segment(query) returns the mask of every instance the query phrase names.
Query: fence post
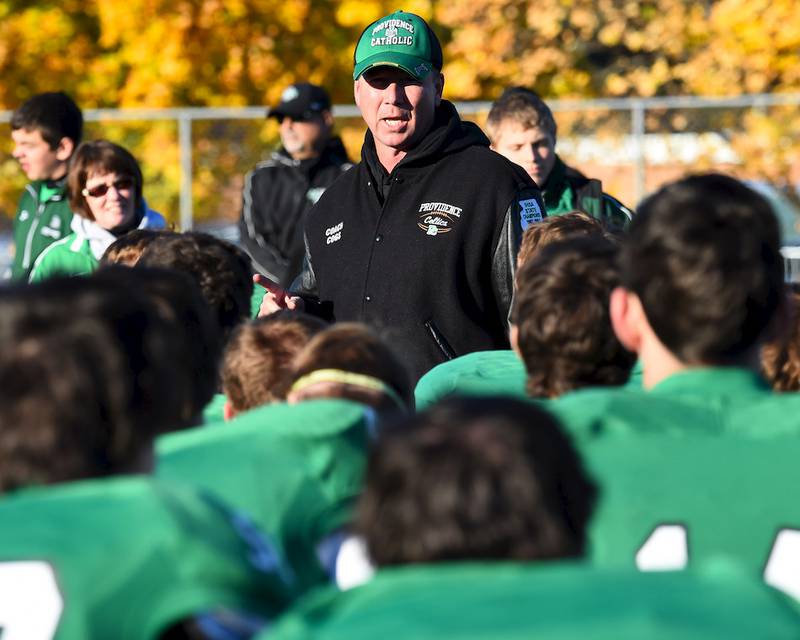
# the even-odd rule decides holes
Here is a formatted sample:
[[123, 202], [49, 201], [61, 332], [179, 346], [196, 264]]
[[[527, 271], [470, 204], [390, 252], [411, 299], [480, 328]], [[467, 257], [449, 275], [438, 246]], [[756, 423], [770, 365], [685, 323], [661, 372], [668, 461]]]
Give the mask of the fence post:
[[192, 151], [192, 120], [188, 111], [182, 109], [179, 114], [178, 126], [179, 142], [179, 150], [181, 170], [180, 201], [180, 226], [182, 231], [191, 230], [193, 225], [193, 209], [192, 194], [193, 174]]
[[631, 119], [634, 159], [634, 184], [635, 202], [631, 205], [635, 207], [644, 197], [646, 188], [646, 179], [645, 152], [644, 148], [645, 142], [645, 105], [642, 100], [634, 99], [631, 104]]

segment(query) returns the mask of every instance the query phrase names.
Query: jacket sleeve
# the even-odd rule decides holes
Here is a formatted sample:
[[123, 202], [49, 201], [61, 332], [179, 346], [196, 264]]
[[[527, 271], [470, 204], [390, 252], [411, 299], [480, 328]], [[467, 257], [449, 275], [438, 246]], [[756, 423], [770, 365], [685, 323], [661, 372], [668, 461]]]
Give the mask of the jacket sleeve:
[[269, 212], [265, 210], [263, 199], [259, 197], [259, 193], [264, 187], [265, 176], [254, 171], [247, 174], [243, 191], [243, 199], [242, 214], [240, 220], [240, 235], [242, 245], [250, 256], [254, 264], [254, 268], [264, 275], [276, 281], [280, 281], [288, 263], [275, 246], [269, 242], [269, 238], [272, 234]]
[[523, 207], [523, 203], [529, 203], [533, 199], [537, 204], [542, 217], [545, 215], [545, 207], [539, 190], [533, 187], [523, 187], [517, 191], [513, 199], [506, 209], [499, 238], [494, 251], [492, 262], [492, 285], [500, 316], [508, 326], [513, 301], [514, 285], [517, 257], [523, 232], [523, 226], [527, 227], [530, 222], [531, 209], [530, 205]]
[[311, 258], [311, 255], [307, 236], [304, 233], [304, 239], [305, 251], [303, 259], [302, 270], [292, 283], [290, 289], [290, 293], [298, 296], [303, 299], [304, 307], [305, 312], [331, 322], [335, 321], [332, 305], [330, 301], [319, 301], [317, 282]]

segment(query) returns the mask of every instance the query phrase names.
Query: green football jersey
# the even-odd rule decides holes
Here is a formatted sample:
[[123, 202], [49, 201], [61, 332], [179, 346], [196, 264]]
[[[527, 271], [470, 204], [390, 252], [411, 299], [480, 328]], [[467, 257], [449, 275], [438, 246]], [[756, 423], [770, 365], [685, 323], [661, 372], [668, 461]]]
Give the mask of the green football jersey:
[[130, 476], [111, 479], [83, 481], [21, 491], [0, 499], [0, 638], [34, 640], [152, 639], [178, 621], [220, 608], [272, 617], [282, 611], [295, 594], [289, 582], [291, 575], [279, 551], [246, 518], [193, 491], [171, 487], [147, 477]]
[[800, 600], [800, 503], [793, 492], [800, 484], [800, 439], [783, 437], [760, 439], [738, 436], [700, 436], [685, 438], [650, 434], [601, 437], [583, 447], [585, 461], [602, 487], [600, 504], [591, 524], [591, 558], [598, 565], [625, 565], [646, 570], [679, 569], [721, 555], [730, 557], [773, 586]]
[[710, 368], [685, 371], [667, 378], [649, 391], [630, 389], [581, 391], [547, 404], [573, 436], [603, 490], [600, 506], [592, 525], [592, 559], [601, 564], [634, 564], [644, 569], [678, 568], [717, 554], [730, 555], [770, 583], [800, 599], [800, 506], [791, 492], [800, 480], [800, 394], [775, 394], [755, 373], [739, 368]]
[[382, 569], [369, 584], [342, 593], [318, 592], [299, 602], [277, 625], [258, 640], [390, 640], [394, 639], [437, 640], [456, 638], [463, 640], [517, 639], [580, 640], [679, 640], [796, 638], [800, 632], [800, 617], [780, 594], [744, 576], [728, 565], [715, 566], [703, 571], [648, 574], [627, 570], [602, 570], [561, 563], [510, 563], [448, 564]]
[[235, 507], [250, 514], [260, 527], [282, 542], [300, 584], [304, 587], [315, 585], [326, 578], [315, 551], [321, 540], [349, 523], [354, 502], [361, 490], [371, 427], [371, 411], [358, 404], [342, 400], [313, 400], [294, 405], [282, 404], [267, 405], [242, 414], [227, 423], [211, 425], [164, 436], [158, 440], [157, 476], [167, 479], [189, 483], [207, 489]]
[[465, 395], [486, 395], [501, 394], [525, 398], [526, 371], [523, 363], [513, 350], [497, 350], [471, 353], [440, 364], [429, 371], [420, 379], [415, 388], [415, 398], [417, 409], [423, 409], [448, 395], [454, 394]]

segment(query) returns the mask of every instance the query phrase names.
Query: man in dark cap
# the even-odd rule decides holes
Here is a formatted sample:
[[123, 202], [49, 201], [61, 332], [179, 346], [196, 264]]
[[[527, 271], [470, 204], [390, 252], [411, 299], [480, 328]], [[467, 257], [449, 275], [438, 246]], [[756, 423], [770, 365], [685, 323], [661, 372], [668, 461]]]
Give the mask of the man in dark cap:
[[332, 136], [333, 122], [330, 99], [322, 87], [306, 83], [289, 85], [283, 92], [279, 104], [269, 109], [267, 118], [276, 118], [280, 124], [281, 147], [246, 176], [243, 198], [242, 218], [240, 222], [242, 243], [250, 255], [256, 270], [286, 287], [301, 270], [303, 252], [303, 229], [305, 215], [327, 187], [344, 171], [351, 166], [340, 138]]
[[[362, 149], [362, 161], [327, 190], [306, 220], [307, 264], [295, 292], [302, 295], [307, 309], [313, 306], [309, 293], [328, 306], [335, 321], [361, 321], [379, 329], [405, 360], [415, 379], [438, 363], [473, 351], [508, 348], [507, 319], [513, 291], [513, 277], [520, 235], [527, 226], [543, 218], [544, 206], [538, 189], [524, 170], [489, 149], [489, 141], [476, 125], [461, 120], [453, 104], [443, 99], [442, 48], [430, 26], [416, 14], [398, 11], [369, 24], [360, 37], [354, 53], [354, 98], [368, 129]], [[291, 306], [298, 302], [290, 297], [274, 302]]]

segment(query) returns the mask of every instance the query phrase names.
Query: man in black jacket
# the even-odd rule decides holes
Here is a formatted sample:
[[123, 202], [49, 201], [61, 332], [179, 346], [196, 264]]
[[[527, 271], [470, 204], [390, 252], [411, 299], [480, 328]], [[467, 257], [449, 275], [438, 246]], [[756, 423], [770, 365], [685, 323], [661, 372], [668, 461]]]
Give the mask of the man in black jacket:
[[327, 187], [350, 166], [345, 150], [339, 138], [331, 136], [333, 121], [329, 97], [322, 87], [305, 83], [288, 86], [283, 92], [280, 103], [267, 113], [279, 121], [282, 146], [247, 175], [243, 194], [243, 206], [240, 226], [242, 243], [250, 255], [255, 269], [287, 287], [301, 270], [304, 249], [303, 232], [305, 216]]
[[[354, 54], [355, 101], [368, 127], [360, 162], [329, 188], [309, 215], [306, 226], [307, 262], [297, 290], [302, 294], [314, 293], [320, 303], [328, 303], [335, 321], [360, 321], [382, 330], [416, 378], [440, 362], [472, 351], [508, 348], [507, 319], [512, 296], [515, 258], [521, 233], [529, 224], [542, 219], [544, 208], [539, 191], [522, 169], [489, 149], [489, 141], [476, 125], [461, 121], [453, 105], [443, 100], [442, 49], [434, 33], [420, 16], [399, 11], [371, 24], [362, 34]], [[296, 298], [280, 302], [294, 306]]]

